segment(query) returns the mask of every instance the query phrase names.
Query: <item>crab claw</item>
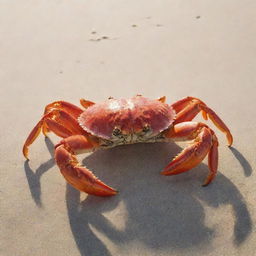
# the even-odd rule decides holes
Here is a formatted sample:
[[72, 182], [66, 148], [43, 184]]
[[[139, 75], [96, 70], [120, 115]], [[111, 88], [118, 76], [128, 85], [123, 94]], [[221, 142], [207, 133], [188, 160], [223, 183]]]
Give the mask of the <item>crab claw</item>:
[[174, 175], [188, 170], [196, 166], [204, 159], [206, 155], [209, 151], [211, 146], [211, 135], [206, 128], [203, 128], [202, 132], [199, 134], [198, 141], [190, 146], [184, 149], [171, 163], [166, 166], [164, 170], [161, 174], [168, 175]]
[[56, 146], [55, 153], [55, 158], [58, 165], [62, 174], [69, 184], [70, 183], [73, 187], [79, 190], [87, 193], [99, 196], [111, 196], [116, 194], [117, 192], [116, 190], [108, 186], [98, 179], [90, 170], [85, 167], [81, 166], [69, 147], [64, 144], [60, 143], [60, 144]]
[[218, 161], [218, 141], [216, 136], [213, 131], [203, 124], [194, 122], [185, 122], [187, 123], [182, 123], [175, 126], [173, 131], [172, 131], [167, 135], [179, 138], [185, 138], [190, 139], [195, 136], [194, 141], [192, 145], [184, 149], [179, 155], [174, 158], [172, 162], [165, 167], [161, 174], [166, 175], [176, 175], [188, 171], [196, 166], [201, 163], [208, 153], [208, 165], [210, 171], [203, 186], [207, 186], [213, 180], [217, 173]]

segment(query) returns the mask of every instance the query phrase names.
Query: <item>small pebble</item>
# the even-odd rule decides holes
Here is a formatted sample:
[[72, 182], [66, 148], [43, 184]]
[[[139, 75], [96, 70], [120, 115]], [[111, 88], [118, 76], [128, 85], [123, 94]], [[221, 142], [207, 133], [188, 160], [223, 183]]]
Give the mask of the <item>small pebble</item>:
[[89, 41], [97, 42], [101, 40], [102, 39], [99, 38], [95, 39], [89, 39]]
[[137, 25], [135, 24], [133, 24], [132, 27], [137, 27]]
[[200, 19], [202, 17], [200, 16], [196, 16], [196, 19]]

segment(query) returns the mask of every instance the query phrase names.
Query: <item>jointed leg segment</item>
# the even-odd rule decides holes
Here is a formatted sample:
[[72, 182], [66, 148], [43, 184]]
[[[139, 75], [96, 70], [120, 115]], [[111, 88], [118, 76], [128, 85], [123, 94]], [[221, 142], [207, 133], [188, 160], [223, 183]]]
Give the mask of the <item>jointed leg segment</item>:
[[176, 103], [172, 104], [172, 106], [176, 112], [177, 116], [176, 117], [175, 124], [182, 123], [180, 122], [191, 121], [201, 110], [204, 119], [207, 120], [208, 116], [216, 126], [218, 128], [223, 132], [225, 133], [228, 141], [228, 145], [231, 146], [233, 142], [233, 138], [228, 128], [225, 124], [215, 112], [211, 109], [203, 102], [199, 99], [192, 97], [187, 97], [183, 99], [176, 102]]
[[82, 110], [74, 105], [70, 103], [62, 101], [58, 101], [50, 104], [46, 106], [44, 114], [42, 118], [32, 130], [27, 138], [23, 147], [23, 152], [24, 156], [28, 159], [28, 148], [34, 141], [42, 131], [46, 137], [46, 132], [52, 131], [57, 135], [63, 138], [76, 134], [85, 134], [85, 132], [79, 125], [76, 119], [82, 112]]

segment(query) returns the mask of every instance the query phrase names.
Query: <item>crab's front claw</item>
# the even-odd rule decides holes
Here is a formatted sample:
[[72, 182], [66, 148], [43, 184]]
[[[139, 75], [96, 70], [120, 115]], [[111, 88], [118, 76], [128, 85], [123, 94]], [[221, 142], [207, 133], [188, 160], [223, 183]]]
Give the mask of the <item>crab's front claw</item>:
[[89, 194], [100, 196], [110, 196], [114, 195], [118, 192], [105, 184], [101, 181], [87, 168], [80, 165], [79, 164], [76, 158], [64, 145], [60, 144], [60, 145], [56, 147], [55, 154], [55, 158], [58, 165], [62, 174], [69, 184], [70, 183], [73, 187], [79, 190], [85, 192]]
[[198, 137], [198, 141], [194, 143], [190, 146], [186, 148], [177, 156], [174, 159], [171, 163], [167, 165], [161, 174], [166, 175], [173, 175], [181, 173], [191, 169], [201, 163], [209, 151], [211, 147], [212, 142], [211, 141], [211, 137], [212, 137], [208, 129], [207, 128], [203, 128], [202, 132], [200, 133]]
[[218, 161], [218, 141], [216, 136], [212, 130], [205, 125], [201, 123], [191, 122], [186, 122], [174, 126], [174, 129], [166, 136], [177, 138], [179, 139], [184, 138], [190, 139], [194, 138], [194, 142], [191, 146], [187, 147], [169, 163], [161, 173], [161, 174], [166, 175], [176, 175], [188, 171], [196, 166], [201, 163], [208, 153], [208, 164], [210, 171], [203, 186], [210, 184], [212, 180], [213, 180], [217, 173]]

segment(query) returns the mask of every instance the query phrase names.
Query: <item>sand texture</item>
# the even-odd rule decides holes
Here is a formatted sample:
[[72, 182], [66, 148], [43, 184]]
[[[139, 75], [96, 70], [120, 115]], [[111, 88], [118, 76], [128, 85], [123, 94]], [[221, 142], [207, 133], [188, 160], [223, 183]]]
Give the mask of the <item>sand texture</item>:
[[[255, 231], [256, 215], [256, 121], [255, 117], [256, 103], [256, 2], [232, 0], [214, 1], [206, 0], [192, 1], [164, 0], [157, 1], [77, 0], [70, 1], [58, 0], [13, 0], [7, 1], [1, 0], [0, 5], [0, 107], [1, 118], [0, 153], [1, 158], [0, 173], [0, 256], [7, 256], [156, 256], [220, 256], [256, 256], [256, 235]], [[172, 143], [140, 144], [119, 147], [79, 156], [80, 160], [105, 182], [120, 191], [116, 197], [101, 198], [81, 193], [66, 184], [53, 159], [54, 145], [60, 139], [52, 133], [47, 140], [41, 134], [30, 149], [30, 162], [25, 161], [21, 151], [25, 138], [41, 116], [45, 105], [53, 101], [62, 99], [79, 105], [79, 99], [84, 98], [97, 102], [113, 97], [130, 97], [138, 93], [153, 99], [166, 94], [169, 104], [188, 95], [200, 98], [220, 115], [232, 131], [234, 138], [233, 148], [228, 148], [225, 136], [209, 121], [205, 122], [215, 130], [219, 140], [219, 172], [214, 182], [206, 188], [200, 187], [208, 173], [207, 160], [191, 171], [181, 175], [166, 177], [158, 174], [185, 145]], [[199, 114], [195, 120], [204, 121]]]

